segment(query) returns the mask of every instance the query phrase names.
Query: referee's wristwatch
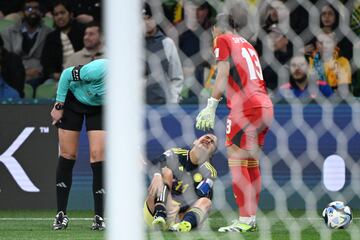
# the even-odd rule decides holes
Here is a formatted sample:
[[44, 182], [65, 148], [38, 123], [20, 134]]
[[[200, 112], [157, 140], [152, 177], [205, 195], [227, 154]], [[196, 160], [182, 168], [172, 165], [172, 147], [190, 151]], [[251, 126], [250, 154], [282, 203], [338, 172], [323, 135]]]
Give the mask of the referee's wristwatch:
[[58, 110], [63, 110], [64, 108], [64, 104], [59, 102], [58, 101], [55, 105], [55, 109]]

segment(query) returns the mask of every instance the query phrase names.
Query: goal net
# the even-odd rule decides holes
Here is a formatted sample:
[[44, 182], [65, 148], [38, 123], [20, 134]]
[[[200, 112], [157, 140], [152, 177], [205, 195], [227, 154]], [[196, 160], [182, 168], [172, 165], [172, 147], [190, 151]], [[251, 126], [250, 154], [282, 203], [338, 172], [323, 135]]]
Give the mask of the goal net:
[[[255, 47], [259, 54], [264, 77], [274, 105], [275, 118], [265, 140], [265, 144], [260, 161], [262, 180], [262, 189], [257, 217], [259, 229], [259, 239], [269, 239], [279, 233], [279, 225], [289, 239], [302, 239], [308, 230], [318, 235], [318, 239], [329, 239], [333, 233], [324, 224], [321, 213], [328, 203], [336, 200], [344, 202], [356, 212], [360, 207], [360, 170], [359, 166], [360, 150], [360, 125], [359, 78], [360, 50], [359, 38], [360, 30], [360, 1], [325, 1], [303, 0], [291, 1], [251, 0], [245, 1], [187, 0], [148, 0], [152, 11], [152, 16], [161, 31], [174, 42], [180, 59], [184, 81], [180, 97], [180, 103], [157, 104], [148, 100], [146, 107], [146, 138], [144, 155], [150, 161], [171, 147], [190, 147], [194, 140], [200, 136], [195, 127], [195, 118], [210, 95], [216, 74], [215, 63], [212, 54], [212, 42], [211, 27], [217, 13], [230, 10], [237, 2], [246, 2], [248, 7], [248, 24], [243, 34]], [[205, 238], [224, 239], [216, 232], [218, 227], [228, 224], [239, 215], [231, 187], [231, 181], [224, 142], [228, 110], [223, 103], [217, 109], [216, 122], [214, 132], [219, 139], [218, 150], [212, 161], [219, 175], [215, 183], [212, 210], [202, 229], [195, 233]], [[303, 94], [292, 71], [293, 58], [300, 56], [305, 57], [306, 61], [307, 89]], [[144, 53], [153, 65], [162, 69], [166, 54], [145, 49]], [[353, 223], [344, 232], [346, 239], [358, 239], [360, 232], [359, 220], [355, 213]], [[319, 52], [321, 48], [326, 48], [328, 43], [331, 49], [331, 63], [324, 62]], [[148, 239], [167, 239], [165, 234], [148, 231]], [[322, 88], [324, 83], [331, 90], [330, 94]]]

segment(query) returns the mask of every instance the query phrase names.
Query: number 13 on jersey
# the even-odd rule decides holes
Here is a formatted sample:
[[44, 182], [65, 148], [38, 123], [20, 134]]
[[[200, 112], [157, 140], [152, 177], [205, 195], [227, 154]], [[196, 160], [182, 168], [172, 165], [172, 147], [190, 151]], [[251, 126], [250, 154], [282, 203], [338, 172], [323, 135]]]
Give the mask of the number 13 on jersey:
[[250, 80], [263, 80], [263, 78], [261, 66], [255, 50], [250, 48], [242, 48], [242, 53], [241, 51], [242, 57], [246, 58], [245, 59], [248, 67], [248, 71], [250, 75]]

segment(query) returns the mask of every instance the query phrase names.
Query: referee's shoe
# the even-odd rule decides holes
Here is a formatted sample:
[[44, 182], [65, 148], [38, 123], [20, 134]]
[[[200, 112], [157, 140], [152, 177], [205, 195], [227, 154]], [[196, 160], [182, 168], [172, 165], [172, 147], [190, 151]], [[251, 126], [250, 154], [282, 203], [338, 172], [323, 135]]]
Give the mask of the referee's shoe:
[[97, 230], [101, 231], [105, 229], [105, 223], [103, 218], [97, 215], [94, 216], [96, 217], [94, 217], [92, 225], [91, 230]]
[[68, 215], [65, 215], [63, 211], [59, 211], [55, 217], [53, 225], [53, 230], [63, 230], [67, 228], [69, 220], [67, 216]]

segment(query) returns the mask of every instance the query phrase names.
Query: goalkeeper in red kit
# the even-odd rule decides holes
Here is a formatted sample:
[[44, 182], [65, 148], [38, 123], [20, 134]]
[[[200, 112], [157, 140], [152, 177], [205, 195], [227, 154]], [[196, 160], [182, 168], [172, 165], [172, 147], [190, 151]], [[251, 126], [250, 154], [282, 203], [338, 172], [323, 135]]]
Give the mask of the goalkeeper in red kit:
[[236, 16], [232, 14], [219, 14], [216, 19], [216, 23], [213, 28], [214, 44], [214, 52], [217, 62], [217, 74], [213, 91], [206, 107], [198, 115], [196, 119], [196, 128], [204, 130], [214, 128], [215, 114], [217, 106], [224, 92], [226, 92], [227, 106], [230, 110], [227, 120], [226, 133], [226, 143], [228, 162], [232, 177], [232, 185], [234, 194], [239, 210], [239, 219], [235, 220], [231, 225], [219, 228], [218, 232], [247, 232], [256, 230], [256, 214], [261, 188], [261, 178], [259, 164], [259, 157], [264, 143], [264, 139], [273, 118], [273, 105], [267, 93], [257, 52], [248, 41], [236, 33], [247, 25], [247, 15], [245, 9], [237, 9]]

